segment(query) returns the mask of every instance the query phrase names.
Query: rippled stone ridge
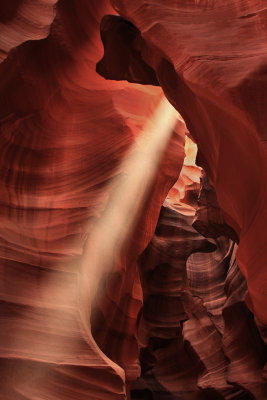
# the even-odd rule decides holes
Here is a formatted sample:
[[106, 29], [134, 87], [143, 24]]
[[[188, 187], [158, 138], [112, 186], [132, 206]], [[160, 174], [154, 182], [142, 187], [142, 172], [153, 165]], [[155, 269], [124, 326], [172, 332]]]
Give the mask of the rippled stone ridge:
[[[124, 400], [128, 399], [185, 400], [223, 399], [227, 400], [266, 399], [267, 287], [267, 213], [266, 200], [267, 162], [266, 158], [267, 118], [267, 6], [264, 0], [9, 0], [0, 2], [0, 352], [0, 400]], [[164, 94], [179, 114], [164, 147], [153, 166], [143, 163], [144, 181], [132, 199], [130, 193], [135, 184], [132, 164], [149, 153], [149, 131], [160, 107]], [[111, 206], [122, 198], [132, 201], [128, 219], [133, 221], [126, 233], [127, 220], [117, 231], [106, 217]], [[184, 161], [189, 135], [198, 146], [197, 165]]]

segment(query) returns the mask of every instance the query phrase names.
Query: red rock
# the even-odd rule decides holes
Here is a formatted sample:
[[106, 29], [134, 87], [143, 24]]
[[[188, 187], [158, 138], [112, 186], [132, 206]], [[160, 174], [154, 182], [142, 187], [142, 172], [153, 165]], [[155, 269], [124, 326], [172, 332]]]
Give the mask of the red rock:
[[52, 23], [55, 16], [55, 6], [59, 0], [47, 0], [43, 1], [39, 0], [12, 0], [8, 2], [2, 2], [0, 5], [0, 62], [2, 62], [7, 56], [10, 51], [25, 42], [31, 40], [40, 40], [47, 37]]
[[261, 338], [252, 314], [247, 308], [244, 300], [246, 292], [246, 282], [235, 260], [235, 255], [237, 248], [235, 245], [225, 283], [225, 290], [227, 298], [223, 308], [224, 328], [223, 339], [222, 337], [224, 351], [229, 361], [228, 374], [228, 381], [246, 389], [252, 395], [257, 399], [264, 399], [267, 395], [267, 389], [266, 382], [263, 377], [263, 368], [266, 361], [266, 348]]
[[[103, 15], [112, 11], [107, 1], [89, 2], [62, 1], [58, 3], [53, 24], [51, 19], [45, 29], [47, 39], [23, 42], [23, 36], [11, 46], [19, 45], [0, 66], [1, 82], [0, 86], [1, 150], [1, 221], [0, 254], [1, 343], [0, 347], [2, 390], [1, 397], [5, 400], [42, 397], [62, 399], [95, 397], [101, 399], [126, 398], [125, 372], [115, 361], [125, 367], [127, 380], [134, 380], [139, 373], [138, 349], [134, 335], [136, 329], [135, 320], [141, 304], [138, 292], [138, 277], [135, 264], [137, 258], [152, 236], [164, 197], [178, 177], [183, 158], [183, 131], [175, 133], [152, 186], [150, 193], [154, 199], [152, 204], [148, 198], [142, 212], [142, 227], [137, 228], [127, 249], [133, 256], [125, 261], [125, 254], [114, 255], [114, 275], [124, 280], [126, 269], [129, 275], [116, 300], [116, 318], [107, 320], [107, 334], [114, 328], [123, 339], [123, 344], [109, 334], [108, 345], [113, 361], [106, 356], [96, 344], [91, 334], [90, 320], [84, 315], [84, 305], [80, 303], [80, 286], [81, 260], [87, 238], [106, 206], [110, 196], [110, 181], [126, 172], [118, 166], [156, 108], [162, 96], [161, 89], [114, 82], [107, 84], [95, 71], [95, 65], [103, 53], [99, 33], [99, 24]], [[108, 296], [113, 280], [108, 285], [104, 302], [109, 312], [113, 305], [113, 299]], [[8, 22], [18, 28], [20, 13], [18, 9]], [[35, 17], [36, 4], [24, 4], [30, 17]], [[34, 21], [30, 20], [24, 31], [28, 38], [37, 39], [29, 32]], [[106, 351], [106, 346], [96, 334], [100, 346]], [[37, 23], [41, 25], [44, 16], [41, 12]], [[49, 2], [52, 13], [54, 2]]]
[[[147, 397], [183, 399], [263, 399], [266, 395], [266, 351], [262, 338], [266, 340], [266, 234], [265, 180], [266, 176], [265, 136], [266, 120], [266, 11], [261, 1], [187, 1], [159, 0], [141, 1], [112, 0], [122, 17], [105, 17], [102, 23], [102, 38], [106, 46], [104, 58], [100, 34], [100, 22], [105, 15], [114, 13], [108, 0], [42, 0], [15, 0], [0, 4], [0, 94], [0, 175], [0, 216], [1, 220], [0, 243], [0, 399], [7, 400], [125, 399], [133, 386], [132, 398], [142, 391]], [[145, 140], [138, 142], [147, 122], [151, 120], [162, 98], [161, 89], [148, 84], [160, 85], [170, 101], [182, 115], [199, 149], [198, 158], [216, 192], [219, 204], [215, 214], [210, 211], [215, 195], [205, 203], [205, 211], [202, 221], [207, 232], [226, 233], [224, 221], [238, 234], [240, 241], [237, 259], [248, 282], [248, 303], [255, 316], [256, 325], [244, 302], [246, 287], [244, 279], [233, 259], [228, 273], [228, 262], [232, 248], [228, 238], [203, 238], [192, 226], [199, 187], [199, 168], [192, 164], [185, 165], [175, 186], [183, 162], [185, 126], [179, 120], [163, 154], [157, 153], [158, 165], [143, 169], [146, 180], [131, 200], [132, 207], [115, 244], [109, 248], [116, 228], [106, 220], [111, 203], [122, 195], [118, 191], [135, 171], [130, 170], [133, 160], [149, 149]], [[96, 255], [99, 249], [109, 250], [108, 268], [98, 268]], [[96, 70], [108, 78], [139, 83], [105, 81]], [[122, 162], [130, 149], [130, 163]], [[141, 283], [137, 266], [140, 253]], [[224, 230], [218, 232], [218, 219]], [[160, 209], [169, 191], [167, 203]], [[104, 242], [92, 240], [98, 235]]]
[[264, 141], [266, 136], [266, 60], [267, 54], [266, 5], [260, 1], [197, 1], [141, 1], [113, 0], [112, 3], [121, 16], [135, 25], [140, 32], [143, 40], [141, 53], [144, 59], [155, 71], [159, 82], [167, 97], [182, 115], [191, 134], [197, 143], [199, 151], [199, 159], [207, 174], [211, 184], [215, 188], [219, 205], [226, 221], [236, 232], [240, 240], [237, 256], [238, 263], [248, 282], [249, 305], [259, 320], [267, 324], [267, 312], [265, 306], [267, 297], [266, 252], [267, 245], [265, 231], [267, 216], [265, 184], [267, 171], [265, 147]]
[[[252, 315], [244, 303], [244, 298], [246, 291], [246, 282], [235, 261], [236, 250], [230, 240], [222, 236], [215, 240], [207, 239], [196, 232], [192, 226], [194, 211], [184, 207], [182, 203], [174, 205], [172, 197], [168, 197], [162, 209], [154, 237], [140, 259], [140, 271], [144, 297], [144, 304], [139, 322], [139, 339], [141, 350], [142, 377], [134, 386], [134, 398], [142, 398], [148, 391], [162, 398], [167, 397], [190, 399], [208, 398], [217, 399], [248, 399], [252, 396], [257, 399], [265, 399], [267, 386], [262, 376], [262, 372], [266, 355], [266, 350]], [[205, 214], [207, 220], [202, 222], [208, 225], [210, 211], [213, 216], [212, 204], [209, 202]]]
[[201, 180], [201, 188], [199, 197], [198, 202], [198, 207], [193, 224], [194, 228], [204, 236], [209, 237], [217, 238], [220, 236], [225, 236], [230, 238], [236, 242], [240, 241], [232, 228], [225, 223], [223, 215], [221, 210], [218, 204], [215, 190], [210, 185], [206, 175], [203, 173]]

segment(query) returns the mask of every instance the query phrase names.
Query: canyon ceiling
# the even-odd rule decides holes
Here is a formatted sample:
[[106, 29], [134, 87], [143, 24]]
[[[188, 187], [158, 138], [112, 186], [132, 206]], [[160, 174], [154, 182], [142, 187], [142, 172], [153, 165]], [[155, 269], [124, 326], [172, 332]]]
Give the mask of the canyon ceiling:
[[0, 400], [220, 400], [267, 399], [267, 133], [267, 0], [9, 0], [0, 2], [0, 319]]

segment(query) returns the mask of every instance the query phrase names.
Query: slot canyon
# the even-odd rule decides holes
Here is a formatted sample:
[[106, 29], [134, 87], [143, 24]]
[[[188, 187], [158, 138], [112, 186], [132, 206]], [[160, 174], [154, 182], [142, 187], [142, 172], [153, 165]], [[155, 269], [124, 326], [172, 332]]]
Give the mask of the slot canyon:
[[267, 400], [267, 28], [267, 0], [0, 0], [0, 352], [0, 400]]

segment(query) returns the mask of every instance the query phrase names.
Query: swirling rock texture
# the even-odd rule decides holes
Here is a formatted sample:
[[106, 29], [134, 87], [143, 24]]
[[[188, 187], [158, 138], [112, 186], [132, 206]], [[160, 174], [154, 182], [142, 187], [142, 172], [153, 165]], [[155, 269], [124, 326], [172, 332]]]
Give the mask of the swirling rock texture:
[[226, 355], [229, 361], [228, 376], [228, 381], [239, 385], [246, 389], [255, 398], [264, 399], [267, 395], [267, 391], [266, 382], [263, 377], [263, 369], [266, 358], [266, 348], [261, 338], [252, 314], [245, 305], [244, 299], [246, 291], [246, 282], [242, 274], [237, 265], [235, 258], [236, 246], [234, 246], [229, 268], [225, 283], [225, 291], [227, 298], [223, 308], [223, 316], [225, 324], [223, 338], [223, 347]]
[[[84, 314], [79, 289], [85, 278], [79, 276], [84, 244], [97, 220], [102, 214], [111, 195], [110, 180], [127, 173], [119, 165], [127, 150], [141, 131], [148, 118], [157, 106], [162, 95], [161, 89], [113, 83], [107, 84], [95, 71], [95, 65], [102, 55], [99, 26], [102, 16], [112, 11], [108, 2], [68, 1], [57, 2], [39, 2], [47, 11], [47, 15], [37, 10], [39, 3], [29, 1], [13, 3], [13, 10], [7, 8], [3, 29], [10, 39], [3, 48], [3, 54], [18, 44], [0, 66], [1, 82], [1, 219], [0, 267], [1, 271], [1, 343], [0, 347], [1, 367], [1, 383], [0, 398], [6, 400], [46, 398], [51, 399], [117, 399], [126, 397], [125, 379], [134, 379], [138, 373], [138, 349], [134, 335], [136, 317], [141, 304], [135, 260], [152, 236], [160, 208], [167, 193], [177, 178], [183, 161], [184, 128], [176, 129], [148, 196], [153, 198], [153, 202], [146, 200], [140, 215], [142, 224], [129, 242], [131, 257], [125, 260], [123, 254], [114, 255], [114, 271], [113, 284], [120, 287], [115, 299], [106, 295], [103, 307], [112, 309], [114, 300], [118, 304], [114, 322], [123, 340], [123, 346], [115, 336], [108, 344], [115, 362], [123, 359], [124, 370], [103, 353], [92, 338], [89, 319]], [[87, 253], [83, 264], [93, 264]], [[105, 346], [96, 332], [95, 337], [105, 351]], [[44, 40], [38, 40], [45, 32], [50, 34]], [[24, 30], [24, 36], [19, 34], [19, 28]], [[39, 30], [45, 18], [46, 25]]]
[[264, 306], [267, 296], [266, 287], [266, 235], [262, 234], [258, 237], [257, 232], [265, 232], [265, 223], [267, 216], [265, 185], [260, 184], [266, 179], [267, 170], [265, 149], [266, 125], [266, 113], [264, 112], [266, 99], [266, 64], [267, 54], [266, 3], [261, 1], [178, 1], [146, 1], [138, 0], [130, 3], [125, 0], [113, 0], [112, 3], [120, 15], [131, 22], [141, 32], [141, 39], [135, 45], [144, 59], [155, 71], [159, 83], [164, 90], [167, 97], [184, 118], [191, 134], [197, 142], [199, 151], [199, 159], [216, 191], [219, 203], [227, 223], [234, 229], [240, 239], [237, 255], [238, 263], [248, 282], [248, 303], [260, 321], [267, 324], [267, 314]]
[[[0, 3], [0, 110], [1, 186], [0, 213], [1, 223], [0, 246], [0, 399], [5, 400], [140, 399], [267, 399], [266, 378], [266, 274], [266, 192], [264, 183], [267, 174], [265, 148], [266, 114], [263, 109], [266, 100], [266, 5], [263, 1], [122, 0], [45, 0], [14, 0]], [[136, 171], [130, 171], [135, 159], [139, 160], [151, 136], [141, 137], [155, 116], [162, 98], [162, 90], [156, 86], [161, 86], [169, 100], [185, 119], [187, 128], [179, 117], [150, 174], [141, 187], [142, 196], [137, 193], [131, 199], [131, 185], [124, 185]], [[107, 216], [113, 204], [120, 201], [121, 196], [134, 203], [127, 216], [134, 221], [126, 235], [122, 224], [117, 241], [117, 224]], [[198, 162], [205, 169], [198, 203], [200, 169], [186, 160], [183, 166], [185, 134], [191, 135], [198, 146]], [[143, 172], [144, 178], [150, 168], [144, 162]], [[238, 251], [231, 239], [239, 242]], [[130, 163], [123, 162], [130, 153]], [[104, 58], [101, 37], [105, 48]]]
[[193, 224], [194, 228], [204, 236], [216, 238], [220, 236], [225, 236], [230, 238], [237, 243], [239, 240], [235, 232], [231, 227], [226, 224], [221, 210], [218, 204], [217, 199], [216, 193], [214, 189], [210, 184], [206, 175], [203, 172], [201, 179], [201, 186], [200, 195], [198, 201], [198, 207]]
[[[248, 309], [244, 299], [247, 288], [245, 279], [237, 265], [235, 256], [237, 247], [230, 239], [220, 236], [214, 240], [202, 236], [192, 227], [195, 215], [201, 215], [201, 227], [203, 227], [203, 194], [200, 193], [198, 212], [191, 205], [191, 213], [188, 204], [174, 202], [173, 196], [167, 197], [161, 212], [154, 237], [141, 257], [139, 262], [141, 279], [144, 295], [144, 304], [139, 322], [138, 331], [141, 353], [142, 376], [133, 387], [133, 398], [180, 399], [263, 399], [267, 396], [267, 385], [262, 375], [266, 354], [266, 349], [252, 314]], [[213, 221], [214, 209], [219, 210], [217, 202], [212, 202], [205, 210], [206, 224]], [[211, 223], [210, 233], [214, 233], [214, 223]], [[228, 227], [220, 225], [226, 232]], [[202, 186], [202, 190], [206, 193], [206, 187]], [[205, 178], [206, 186], [210, 186]]]

